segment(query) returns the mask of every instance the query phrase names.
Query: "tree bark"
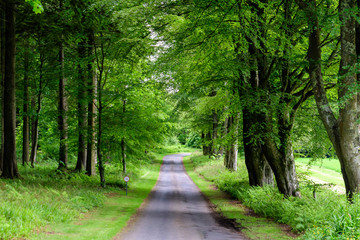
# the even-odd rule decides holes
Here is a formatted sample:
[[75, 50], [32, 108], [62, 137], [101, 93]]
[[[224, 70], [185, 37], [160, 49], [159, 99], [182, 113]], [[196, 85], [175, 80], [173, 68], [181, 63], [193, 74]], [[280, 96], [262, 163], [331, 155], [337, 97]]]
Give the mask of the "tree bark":
[[22, 155], [22, 163], [23, 165], [28, 164], [29, 160], [29, 149], [30, 143], [29, 139], [30, 135], [29, 112], [29, 73], [28, 75], [29, 67], [29, 47], [27, 42], [25, 47], [24, 64], [24, 73], [23, 88], [24, 86], [23, 92], [24, 96], [23, 103], [23, 141], [22, 146], [23, 144]]
[[98, 163], [98, 167], [100, 175], [100, 182], [102, 187], [105, 187], [105, 170], [103, 165], [102, 152], [101, 153], [102, 147], [102, 113], [103, 109], [102, 102], [102, 92], [101, 85], [102, 73], [100, 72], [99, 78], [97, 83], [98, 95], [98, 126], [97, 151]]
[[1, 91], [1, 136], [0, 159], [0, 172], [1, 172], [3, 168], [3, 164], [4, 144], [4, 87], [5, 67], [5, 11], [4, 9], [0, 9], [0, 16], [1, 44], [1, 53], [0, 51], [1, 57], [0, 55], [1, 63]]
[[123, 172], [124, 173], [126, 173], [126, 144], [124, 136], [121, 141], [121, 150], [122, 156], [121, 154], [122, 158]]
[[218, 132], [218, 115], [215, 110], [214, 112], [213, 110], [212, 121], [213, 119], [212, 134], [212, 146], [213, 146], [212, 150], [211, 155], [217, 156], [219, 153], [217, 144]]
[[58, 125], [60, 137], [59, 156], [59, 170], [68, 169], [68, 130], [67, 115], [68, 107], [66, 89], [66, 79], [64, 75], [64, 52], [63, 43], [59, 43], [59, 63], [60, 71], [59, 80], [59, 84], [58, 115]]
[[77, 91], [78, 95], [77, 97], [78, 105], [78, 111], [77, 115], [78, 119], [78, 157], [76, 166], [74, 170], [80, 171], [84, 169], [86, 162], [86, 155], [87, 151], [86, 148], [87, 144], [86, 133], [87, 132], [86, 127], [86, 122], [87, 118], [86, 111], [87, 102], [86, 95], [87, 81], [85, 75], [87, 71], [84, 70], [84, 62], [86, 58], [86, 50], [85, 46], [86, 42], [84, 40], [79, 43], [78, 50], [79, 58], [79, 62], [78, 68], [79, 72], [78, 79], [78, 87]]
[[[121, 144], [122, 161], [123, 169], [123, 173], [126, 173], [126, 144], [125, 137], [122, 137]], [[123, 110], [122, 124], [125, 128], [125, 119], [126, 107], [126, 103], [127, 101], [125, 100], [127, 99], [123, 100], [123, 107], [122, 111]]]
[[[64, 73], [64, 50], [63, 41], [64, 37], [62, 33], [61, 35], [59, 45], [59, 59], [58, 57], [59, 65], [59, 87], [58, 110], [58, 125], [60, 142], [59, 149], [59, 163], [58, 170], [64, 170], [68, 168], [68, 124], [67, 119], [68, 105], [66, 89], [66, 79]], [[60, 0], [59, 7], [61, 11], [63, 7], [63, 2], [64, 1]]]
[[[249, 178], [249, 182], [250, 186], [257, 186], [274, 185], [273, 173], [269, 165], [263, 152], [262, 146], [258, 138], [259, 137], [254, 137], [253, 129], [256, 128], [257, 121], [256, 114], [252, 113], [245, 108], [243, 110], [243, 140], [245, 156], [245, 162], [247, 169]], [[259, 132], [254, 134], [260, 134]]]
[[[96, 156], [96, 125], [95, 127], [96, 121], [96, 91], [97, 79], [96, 74], [94, 70], [94, 60], [91, 60], [88, 65], [88, 77], [89, 81], [88, 88], [89, 103], [88, 106], [88, 133], [87, 152], [86, 175], [92, 176], [96, 174], [95, 168]], [[89, 35], [89, 39], [88, 56], [92, 58], [94, 54], [93, 49], [95, 44], [94, 41], [94, 35], [92, 31]]]
[[314, 90], [314, 94], [319, 114], [338, 157], [341, 165], [341, 169], [346, 189], [347, 196], [351, 199], [354, 193], [359, 192], [360, 178], [360, 155], [358, 151], [359, 141], [359, 131], [357, 122], [357, 117], [359, 113], [357, 94], [353, 93], [351, 88], [355, 86], [357, 80], [355, 72], [353, 69], [356, 63], [355, 21], [353, 16], [347, 13], [355, 6], [355, 0], [341, 0], [338, 7], [341, 24], [341, 53], [341, 59], [339, 73], [339, 88], [338, 97], [343, 103], [339, 112], [339, 117], [337, 120], [329, 104], [323, 82], [321, 66], [321, 46], [320, 41], [321, 33], [317, 16], [314, 12], [316, 4], [315, 0], [313, 0], [310, 8], [302, 1], [298, 1], [299, 5], [305, 10], [308, 16], [308, 23], [310, 27], [308, 55], [309, 61], [309, 74]]
[[4, 115], [4, 145], [3, 166], [2, 177], [7, 178], [14, 178], [19, 177], [16, 158], [16, 108], [15, 85], [15, 72], [16, 46], [15, 23], [15, 2], [12, 0], [5, 0], [5, 19], [6, 23], [5, 36], [5, 63], [4, 86], [4, 111], [7, 115]]
[[237, 114], [234, 116], [229, 116], [227, 120], [226, 121], [227, 124], [226, 129], [226, 134], [230, 134], [230, 138], [231, 140], [229, 144], [225, 148], [224, 164], [226, 168], [232, 171], [237, 171], [238, 148], [238, 119], [239, 121]]
[[36, 102], [35, 104], [35, 99], [32, 99], [33, 103], [32, 104], [34, 109], [36, 104], [36, 109], [35, 116], [33, 116], [32, 121], [32, 134], [31, 138], [32, 142], [31, 147], [31, 152], [30, 157], [31, 167], [34, 167], [36, 161], [38, 145], [38, 136], [39, 128], [38, 130], [39, 117], [41, 110], [41, 105], [43, 86], [43, 67], [45, 59], [44, 58], [43, 54], [40, 54], [40, 60], [39, 73], [40, 71], [39, 82], [38, 91], [36, 97]]

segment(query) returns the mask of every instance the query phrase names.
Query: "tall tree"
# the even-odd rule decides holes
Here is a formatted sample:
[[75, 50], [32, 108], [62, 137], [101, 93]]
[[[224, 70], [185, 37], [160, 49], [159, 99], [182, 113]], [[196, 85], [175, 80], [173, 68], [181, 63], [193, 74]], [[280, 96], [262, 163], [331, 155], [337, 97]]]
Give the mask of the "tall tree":
[[6, 23], [5, 30], [5, 61], [4, 84], [4, 113], [6, 113], [4, 116], [4, 143], [3, 166], [2, 177], [7, 178], [15, 178], [19, 176], [16, 159], [16, 109], [15, 86], [15, 65], [16, 45], [15, 22], [15, 12], [16, 14], [15, 6], [15, 2], [11, 0], [4, 0], [5, 8], [5, 19]]
[[320, 116], [339, 159], [348, 197], [351, 199], [354, 193], [359, 192], [360, 178], [360, 171], [358, 167], [360, 163], [360, 159], [358, 150], [359, 140], [359, 134], [357, 121], [359, 109], [357, 104], [358, 98], [355, 90], [357, 82], [355, 67], [357, 62], [356, 55], [355, 28], [355, 20], [353, 15], [348, 13], [353, 11], [356, 3], [355, 0], [340, 0], [338, 10], [341, 24], [340, 31], [341, 50], [340, 54], [341, 58], [338, 81], [339, 85], [338, 98], [341, 105], [337, 119], [333, 110], [331, 109], [324, 85], [321, 60], [322, 56], [321, 49], [321, 29], [318, 16], [316, 14], [318, 10], [316, 1], [311, 1], [310, 4], [299, 0], [298, 2], [307, 14], [309, 30], [309, 43], [308, 54], [309, 68], [308, 72], [314, 89], [314, 94], [317, 106]]
[[96, 171], [95, 172], [96, 150], [96, 100], [97, 80], [97, 76], [95, 70], [94, 62], [95, 60], [94, 56], [95, 38], [93, 30], [89, 30], [88, 35], [88, 55], [90, 58], [88, 65], [88, 97], [89, 101], [88, 106], [88, 120], [87, 127], [88, 125], [87, 142], [87, 153], [86, 173], [90, 176], [95, 175]]
[[[68, 105], [66, 89], [66, 79], [64, 73], [64, 67], [65, 63], [64, 54], [64, 47], [63, 45], [64, 35], [61, 31], [60, 36], [60, 40], [58, 44], [59, 52], [58, 51], [59, 73], [59, 82], [58, 113], [58, 126], [60, 135], [59, 158], [59, 169], [63, 170], [68, 168], [68, 118], [67, 113], [68, 109]], [[60, 11], [63, 11], [63, 0], [59, 0], [59, 5]]]
[[24, 64], [24, 69], [23, 90], [24, 94], [23, 103], [23, 132], [22, 163], [23, 165], [28, 164], [29, 160], [30, 132], [29, 110], [29, 101], [30, 103], [29, 94], [29, 46], [28, 42], [25, 43]]

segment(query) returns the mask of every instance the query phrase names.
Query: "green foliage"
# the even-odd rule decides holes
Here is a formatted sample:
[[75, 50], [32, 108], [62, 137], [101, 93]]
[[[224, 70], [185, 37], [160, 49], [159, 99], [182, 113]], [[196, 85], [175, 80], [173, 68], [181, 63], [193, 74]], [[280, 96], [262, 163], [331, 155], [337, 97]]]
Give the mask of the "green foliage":
[[318, 189], [316, 199], [314, 199], [312, 189], [302, 185], [301, 188], [302, 198], [297, 198], [291, 197], [286, 199], [273, 187], [269, 186], [263, 187], [249, 187], [246, 176], [244, 172], [245, 165], [242, 159], [240, 159], [238, 168], [240, 169], [240, 173], [227, 171], [222, 165], [221, 161], [216, 160], [212, 160], [205, 156], [198, 156], [190, 158], [196, 167], [196, 171], [215, 184], [220, 189], [230, 194], [241, 201], [244, 205], [249, 207], [257, 213], [274, 219], [279, 222], [288, 224], [292, 227], [294, 231], [304, 233], [302, 239], [356, 239], [360, 238], [360, 198], [357, 194], [352, 205], [350, 204], [344, 195], [339, 195], [327, 189]]
[[25, 2], [27, 2], [33, 7], [33, 11], [37, 14], [41, 13], [45, 10], [44, 9], [42, 5], [40, 0], [25, 0]]

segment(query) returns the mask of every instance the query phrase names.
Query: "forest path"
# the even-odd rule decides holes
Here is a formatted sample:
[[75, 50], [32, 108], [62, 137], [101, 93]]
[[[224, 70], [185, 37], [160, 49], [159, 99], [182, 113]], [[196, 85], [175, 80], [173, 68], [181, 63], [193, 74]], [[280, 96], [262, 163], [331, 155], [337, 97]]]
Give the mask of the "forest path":
[[115, 239], [134, 240], [142, 239], [153, 240], [178, 240], [183, 239], [187, 240], [208, 239], [216, 240], [220, 239], [224, 240], [231, 239], [247, 239], [239, 233], [229, 229], [221, 225], [220, 221], [216, 221], [215, 214], [210, 208], [208, 203], [199, 190], [187, 174], [182, 163], [182, 158], [190, 154], [176, 154], [164, 157], [158, 181], [152, 192], [150, 194], [145, 205], [140, 209], [139, 213], [124, 231], [118, 235]]

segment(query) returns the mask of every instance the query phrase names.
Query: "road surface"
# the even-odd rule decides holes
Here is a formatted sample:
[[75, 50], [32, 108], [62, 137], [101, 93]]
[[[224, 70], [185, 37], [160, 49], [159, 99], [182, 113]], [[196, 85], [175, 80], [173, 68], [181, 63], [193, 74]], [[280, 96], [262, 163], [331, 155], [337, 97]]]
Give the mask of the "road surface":
[[187, 175], [182, 163], [182, 157], [189, 154], [168, 155], [164, 158], [158, 181], [149, 197], [147, 204], [140, 211], [135, 220], [115, 239], [134, 240], [190, 240], [207, 239], [211, 240], [246, 239], [239, 233], [222, 226], [215, 220], [214, 215], [207, 202], [199, 191], [197, 187]]

